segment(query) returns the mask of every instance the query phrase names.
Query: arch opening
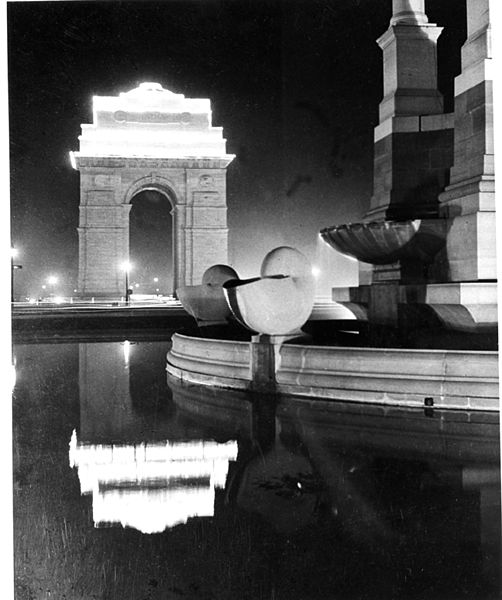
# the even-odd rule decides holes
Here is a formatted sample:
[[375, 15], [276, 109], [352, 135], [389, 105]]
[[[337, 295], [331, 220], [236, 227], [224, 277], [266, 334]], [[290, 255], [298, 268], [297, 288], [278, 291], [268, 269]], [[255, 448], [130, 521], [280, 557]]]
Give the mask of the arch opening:
[[130, 200], [131, 208], [129, 216], [129, 257], [132, 267], [130, 277], [130, 286], [136, 298], [144, 296], [164, 296], [173, 294], [174, 288], [174, 252], [172, 206], [172, 201], [166, 193], [154, 188], [147, 188], [136, 192]]

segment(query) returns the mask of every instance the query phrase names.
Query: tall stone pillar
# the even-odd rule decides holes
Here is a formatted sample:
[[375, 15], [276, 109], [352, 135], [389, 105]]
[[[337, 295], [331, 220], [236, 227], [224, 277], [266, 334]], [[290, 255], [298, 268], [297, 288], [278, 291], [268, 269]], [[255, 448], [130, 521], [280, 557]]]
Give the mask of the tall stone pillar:
[[451, 171], [450, 184], [440, 198], [442, 216], [450, 218], [451, 222], [447, 243], [449, 278], [451, 282], [489, 280], [496, 279], [495, 191], [493, 133], [493, 69], [491, 45], [490, 0], [467, 0], [467, 25], [468, 37], [462, 48], [462, 71], [455, 81], [455, 118], [454, 163]]
[[106, 176], [92, 168], [81, 167], [83, 184], [87, 188], [79, 208], [79, 278], [78, 285], [79, 293], [84, 297], [119, 297], [125, 295], [125, 285], [124, 274], [121, 270], [120, 263], [128, 259], [129, 243], [129, 215], [131, 204], [114, 204], [115, 193], [109, 186], [117, 180], [117, 176]]
[[393, 15], [391, 19], [391, 25], [399, 24], [410, 25], [419, 25], [427, 24], [428, 20], [424, 10], [424, 0], [393, 0]]
[[445, 178], [451, 165], [452, 123], [443, 113], [443, 98], [437, 87], [437, 40], [443, 28], [428, 22], [424, 9], [424, 0], [393, 0], [393, 14], [389, 28], [377, 41], [383, 51], [383, 79], [384, 95], [379, 108], [380, 121], [375, 130], [374, 169], [374, 192], [366, 220], [393, 220], [437, 216], [437, 196], [447, 183]]
[[380, 105], [380, 124], [389, 117], [441, 113], [443, 109], [442, 97], [437, 88], [437, 63], [436, 42], [443, 28], [429, 23], [424, 11], [424, 0], [393, 0], [393, 16], [388, 30], [377, 41], [383, 51], [384, 75], [384, 97]]

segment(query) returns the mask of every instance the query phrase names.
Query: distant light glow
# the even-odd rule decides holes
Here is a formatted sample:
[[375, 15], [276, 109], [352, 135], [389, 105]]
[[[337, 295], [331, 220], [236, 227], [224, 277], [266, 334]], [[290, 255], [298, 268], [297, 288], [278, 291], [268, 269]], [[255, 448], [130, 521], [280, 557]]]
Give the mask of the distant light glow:
[[42, 285], [42, 289], [46, 290], [44, 289], [46, 289], [46, 285], [44, 285], [46, 284]]
[[159, 281], [158, 277], [154, 277], [153, 280], [154, 282], [158, 282]]
[[57, 304], [62, 304], [64, 302], [64, 298], [60, 296], [56, 296], [53, 300], [54, 303]]
[[313, 266], [311, 270], [313, 276], [315, 277], [319, 277], [321, 273], [321, 271], [319, 267], [315, 266]]
[[58, 283], [58, 277], [56, 276], [49, 276], [47, 280], [48, 283], [52, 285], [54, 285]]
[[140, 284], [138, 282], [137, 284], [136, 282], [135, 287], [138, 288]]
[[16, 258], [18, 255], [18, 249], [17, 249], [13, 247], [11, 249], [11, 256], [12, 258]]
[[124, 261], [121, 266], [121, 267], [125, 272], [129, 273], [132, 269], [133, 268], [131, 263], [128, 261]]
[[70, 162], [73, 169], [77, 170], [77, 168], [75, 156], [73, 151], [71, 151], [69, 152]]
[[32, 298], [29, 299], [29, 304], [36, 304], [36, 299]]

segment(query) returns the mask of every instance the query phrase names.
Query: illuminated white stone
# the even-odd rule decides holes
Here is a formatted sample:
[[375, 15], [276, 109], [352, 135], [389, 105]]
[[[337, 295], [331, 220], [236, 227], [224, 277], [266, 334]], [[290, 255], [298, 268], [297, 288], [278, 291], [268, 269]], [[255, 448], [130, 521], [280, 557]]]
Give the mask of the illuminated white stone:
[[160, 157], [210, 157], [233, 158], [226, 154], [226, 141], [221, 127], [213, 127], [211, 123], [212, 117], [209, 99], [192, 99], [165, 89], [160, 84], [147, 82], [130, 91], [116, 96], [93, 96], [93, 123], [81, 125], [80, 151], [74, 154], [77, 158], [81, 156]]

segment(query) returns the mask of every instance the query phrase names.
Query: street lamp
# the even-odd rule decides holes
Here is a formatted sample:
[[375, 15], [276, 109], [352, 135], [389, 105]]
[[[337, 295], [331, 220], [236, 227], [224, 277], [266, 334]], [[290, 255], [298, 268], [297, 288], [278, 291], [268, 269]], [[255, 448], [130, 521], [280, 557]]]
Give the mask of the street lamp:
[[[51, 290], [49, 294], [49, 296], [52, 302], [54, 295], [54, 286], [58, 283], [59, 279], [56, 275], [52, 275], [48, 277], [46, 281], [48, 285], [49, 285]], [[45, 290], [45, 286], [41, 286], [44, 288]]]
[[129, 273], [132, 267], [131, 263], [129, 261], [125, 261], [122, 265], [122, 269], [124, 270], [125, 274], [125, 285], [126, 289], [125, 300], [126, 305], [130, 304], [129, 303], [129, 299], [131, 291], [129, 287]]
[[14, 300], [14, 271], [17, 269], [22, 269], [22, 266], [14, 263], [14, 259], [18, 256], [18, 251], [15, 247], [11, 247], [11, 301], [13, 304]]

